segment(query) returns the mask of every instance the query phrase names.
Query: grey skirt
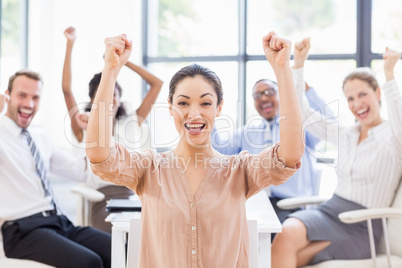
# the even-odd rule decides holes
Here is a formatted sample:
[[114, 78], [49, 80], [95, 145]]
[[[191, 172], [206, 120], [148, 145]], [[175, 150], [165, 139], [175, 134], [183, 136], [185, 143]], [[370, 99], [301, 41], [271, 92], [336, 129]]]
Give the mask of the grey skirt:
[[[332, 198], [315, 209], [304, 210], [293, 213], [289, 216], [301, 220], [305, 225], [307, 229], [307, 237], [309, 241], [331, 241], [331, 244], [322, 251], [316, 255], [311, 264], [314, 264], [328, 260], [337, 259], [361, 259], [370, 258], [370, 249], [367, 225], [366, 221], [353, 224], [346, 224], [341, 222], [338, 217], [340, 213], [351, 210], [364, 209], [365, 207], [353, 202], [342, 198], [335, 194]], [[378, 245], [382, 232], [381, 220], [372, 220], [375, 243]]]

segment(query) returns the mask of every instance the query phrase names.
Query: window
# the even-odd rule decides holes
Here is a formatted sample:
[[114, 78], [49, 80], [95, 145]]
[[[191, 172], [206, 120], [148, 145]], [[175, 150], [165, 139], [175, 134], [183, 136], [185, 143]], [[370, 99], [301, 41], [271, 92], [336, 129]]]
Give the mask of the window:
[[179, 0], [175, 1], [163, 0], [158, 1], [154, 0], [149, 1], [149, 18], [156, 19], [156, 21], [149, 21], [149, 25], [155, 25], [155, 27], [148, 27], [148, 55], [151, 57], [176, 57], [213, 56], [236, 55], [238, 52], [238, 35], [237, 26], [239, 25], [238, 16], [238, 6], [235, 0], [223, 0], [219, 1], [211, 0], [191, 0], [193, 1]]
[[356, 2], [348, 0], [271, 0], [267, 1], [249, 0], [247, 3], [247, 53], [258, 55], [262, 53], [260, 39], [270, 30], [274, 30], [278, 33], [294, 41], [300, 40], [306, 37], [310, 37], [312, 41], [311, 54], [330, 54], [355, 53], [356, 49]]
[[27, 41], [26, 10], [27, 2], [22, 0], [1, 0], [0, 13], [1, 22], [0, 45], [1, 50], [0, 53], [0, 87], [4, 89], [7, 87], [9, 78], [15, 71], [27, 67], [26, 57]]
[[372, 51], [376, 53], [383, 53], [386, 46], [388, 46], [397, 49], [402, 49], [402, 34], [400, 30], [402, 27], [402, 6], [400, 1], [396, 0], [390, 0], [386, 2], [378, 0], [373, 0], [372, 5], [372, 30], [371, 28], [372, 38], [371, 42], [372, 46]]
[[[165, 84], [159, 99], [158, 105], [166, 103], [170, 78], [180, 68], [190, 63], [197, 62], [210, 68], [218, 74], [223, 81], [224, 97], [223, 117], [217, 126], [224, 124], [222, 120], [230, 118], [230, 124], [236, 128], [242, 125], [247, 119], [256, 114], [251, 93], [254, 82], [264, 77], [274, 79], [274, 75], [262, 52], [261, 43], [262, 36], [272, 29], [296, 42], [308, 36], [313, 41], [305, 77], [318, 91], [328, 103], [338, 102], [340, 116], [345, 115], [349, 122], [353, 122], [353, 116], [347, 112], [341, 89], [342, 78], [357, 66], [359, 45], [357, 26], [360, 25], [357, 15], [368, 1], [332, 0], [272, 0], [266, 1], [250, 0], [226, 1], [182, 0], [153, 0], [143, 2], [147, 16], [143, 30], [145, 42], [143, 59], [145, 64], [156, 74], [164, 74]], [[168, 113], [160, 110], [154, 120], [160, 119], [155, 124], [155, 147], [173, 146], [167, 140], [175, 140], [178, 134], [172, 128]]]
[[[224, 120], [216, 122], [218, 126], [229, 127], [237, 128], [257, 114], [255, 109], [251, 91], [255, 82], [262, 78], [274, 78], [274, 74], [262, 51], [261, 39], [269, 30], [274, 30], [296, 42], [305, 37], [311, 37], [310, 57], [306, 63], [305, 74], [306, 81], [316, 89], [318, 93], [340, 119], [342, 123], [354, 124], [354, 116], [350, 113], [342, 89], [343, 78], [356, 67], [371, 66], [378, 75], [379, 82], [383, 84], [382, 54], [386, 45], [398, 50], [402, 50], [402, 35], [398, 32], [402, 25], [402, 8], [398, 0], [391, 0], [386, 3], [379, 0], [271, 0], [264, 1], [254, 0], [223, 1], [142, 0], [147, 16], [143, 30], [145, 40], [143, 54], [144, 64], [148, 65], [154, 72], [164, 74], [165, 83], [158, 105], [166, 103], [170, 78], [180, 68], [189, 63], [196, 62], [203, 64], [217, 72], [223, 81], [224, 95]], [[158, 120], [155, 124], [154, 138], [156, 147], [172, 148], [174, 144], [165, 141], [178, 141], [178, 134], [172, 129], [173, 124], [166, 111], [159, 110]], [[320, 192], [327, 196], [331, 195], [336, 184], [336, 177], [330, 165], [323, 168], [323, 176], [326, 180]], [[335, 148], [323, 142], [317, 150], [330, 158], [337, 154]], [[386, 117], [386, 102], [381, 109]], [[158, 143], [166, 142], [165, 146]]]

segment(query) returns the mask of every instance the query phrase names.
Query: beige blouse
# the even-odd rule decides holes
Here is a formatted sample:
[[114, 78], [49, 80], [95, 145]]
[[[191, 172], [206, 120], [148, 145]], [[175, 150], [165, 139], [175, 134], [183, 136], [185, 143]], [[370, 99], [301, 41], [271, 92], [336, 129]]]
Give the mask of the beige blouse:
[[116, 144], [112, 147], [110, 157], [103, 162], [91, 165], [94, 173], [103, 179], [117, 184], [124, 185], [133, 190], [138, 194], [142, 204], [142, 225], [141, 242], [139, 256], [139, 267], [166, 268], [199, 267], [207, 268], [220, 267], [249, 267], [249, 244], [245, 203], [247, 199], [269, 185], [283, 183], [300, 168], [300, 161], [295, 169], [285, 167], [284, 163], [278, 159], [277, 154], [278, 145], [266, 149], [258, 155], [252, 155], [245, 151], [233, 156], [222, 156], [218, 158], [204, 159], [200, 156], [196, 156], [199, 164], [206, 165], [209, 169], [200, 184], [194, 196], [185, 174], [185, 169], [181, 167], [178, 157], [171, 151], [163, 153], [156, 153], [150, 150], [139, 153], [134, 152], [130, 153], [122, 145]]

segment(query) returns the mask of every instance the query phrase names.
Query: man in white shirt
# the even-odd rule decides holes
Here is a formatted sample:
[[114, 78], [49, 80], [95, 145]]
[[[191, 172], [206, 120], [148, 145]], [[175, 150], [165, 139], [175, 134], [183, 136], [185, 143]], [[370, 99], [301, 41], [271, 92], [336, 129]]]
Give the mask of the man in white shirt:
[[39, 74], [29, 71], [19, 71], [10, 78], [8, 88], [6, 92], [7, 98], [3, 96], [0, 101], [8, 100], [7, 109], [5, 115], [0, 115], [0, 220], [5, 255], [10, 258], [29, 259], [57, 267], [111, 267], [111, 240], [109, 234], [90, 227], [76, 227], [63, 215], [53, 197], [52, 191], [48, 183], [48, 174], [52, 173], [70, 179], [85, 181], [87, 168], [85, 158], [79, 158], [54, 149], [45, 135], [29, 127], [39, 107], [40, 98], [42, 91], [42, 82]]

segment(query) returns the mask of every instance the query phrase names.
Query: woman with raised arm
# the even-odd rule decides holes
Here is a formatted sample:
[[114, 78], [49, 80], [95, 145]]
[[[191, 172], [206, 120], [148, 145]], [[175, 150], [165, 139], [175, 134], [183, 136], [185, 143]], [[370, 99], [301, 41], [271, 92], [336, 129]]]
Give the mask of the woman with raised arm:
[[[366, 222], [351, 224], [342, 223], [338, 218], [339, 214], [346, 211], [368, 208], [390, 207], [402, 174], [402, 97], [394, 78], [394, 67], [401, 54], [387, 48], [383, 56], [386, 82], [381, 89], [371, 70], [367, 68], [359, 68], [349, 74], [343, 81], [343, 92], [347, 100], [350, 110], [356, 118], [357, 123], [351, 127], [346, 127], [325, 119], [308, 106], [304, 93], [303, 65], [305, 60], [295, 61], [306, 50], [303, 42], [296, 45], [295, 60], [294, 74], [304, 122], [311, 133], [338, 146], [338, 163], [336, 167], [336, 171], [338, 178], [338, 185], [332, 198], [317, 208], [294, 213], [284, 222], [282, 233], [278, 234], [273, 242], [272, 249], [272, 267], [276, 268], [289, 267], [299, 267], [332, 259], [361, 259], [370, 258], [370, 247], [367, 226]], [[380, 117], [381, 93], [383, 93], [387, 102], [389, 122]], [[374, 237], [377, 245], [382, 232], [381, 221], [375, 220], [373, 224]]]
[[[143, 124], [157, 98], [163, 83], [160, 79], [145, 69], [127, 60], [125, 65], [144, 79], [150, 86], [149, 90], [143, 100], [140, 106], [134, 111], [128, 111], [126, 104], [121, 102], [122, 88], [116, 81], [114, 89], [113, 103], [114, 107], [112, 116], [113, 120], [113, 131], [112, 135], [115, 141], [125, 145], [130, 151], [137, 150], [144, 150], [150, 148], [150, 139], [147, 125]], [[69, 27], [64, 32], [67, 42], [65, 59], [63, 69], [62, 88], [66, 104], [71, 120], [71, 128], [76, 139], [79, 143], [83, 143], [88, 120], [88, 114], [78, 112], [77, 104], [72, 91], [72, 73], [71, 69], [72, 51], [76, 38], [75, 32], [75, 28]], [[87, 182], [88, 186], [102, 192], [105, 196], [104, 200], [97, 202], [91, 203], [90, 215], [91, 219], [91, 226], [111, 233], [111, 224], [104, 221], [107, 216], [106, 207], [106, 201], [112, 198], [128, 198], [134, 194], [132, 191], [125, 187], [115, 185], [104, 181], [91, 172]], [[94, 75], [89, 84], [89, 95], [91, 103], [87, 105], [89, 111], [94, 100], [101, 78], [101, 72]]]
[[216, 74], [207, 68], [194, 64], [183, 68], [176, 73], [171, 80], [168, 100], [170, 113], [173, 117], [175, 126], [181, 136], [178, 146], [172, 151], [157, 154], [150, 150], [143, 152], [128, 152], [123, 145], [113, 143], [111, 138], [112, 126], [107, 119], [112, 112], [108, 107], [113, 101], [113, 87], [120, 70], [129, 57], [131, 50], [131, 42], [123, 35], [106, 39], [105, 65], [102, 75], [102, 79], [91, 111], [87, 133], [87, 155], [92, 163], [91, 167], [102, 179], [127, 186], [138, 194], [142, 203], [142, 228], [139, 258], [139, 267], [249, 267], [247, 218], [244, 204], [248, 198], [270, 185], [284, 183], [300, 166], [300, 159], [305, 149], [302, 140], [301, 117], [289, 63], [291, 42], [271, 32], [263, 38], [264, 53], [276, 73], [280, 97], [281, 113], [286, 118], [280, 126], [280, 143], [254, 156], [243, 150], [239, 155], [227, 156], [220, 154], [211, 147], [211, 134], [215, 118], [221, 114], [223, 99], [222, 85]]

